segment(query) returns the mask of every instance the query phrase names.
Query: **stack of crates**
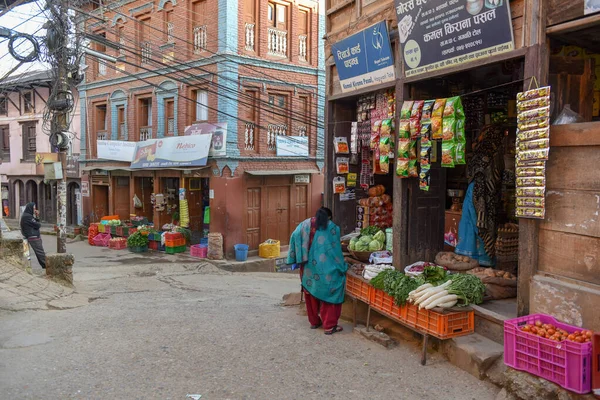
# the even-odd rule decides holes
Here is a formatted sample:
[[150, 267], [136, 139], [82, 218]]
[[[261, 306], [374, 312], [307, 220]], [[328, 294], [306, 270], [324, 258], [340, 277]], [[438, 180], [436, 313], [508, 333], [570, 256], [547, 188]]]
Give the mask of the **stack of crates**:
[[181, 253], [186, 251], [186, 242], [183, 234], [179, 233], [173, 233], [169, 232], [165, 234], [165, 252], [168, 254], [172, 254]]

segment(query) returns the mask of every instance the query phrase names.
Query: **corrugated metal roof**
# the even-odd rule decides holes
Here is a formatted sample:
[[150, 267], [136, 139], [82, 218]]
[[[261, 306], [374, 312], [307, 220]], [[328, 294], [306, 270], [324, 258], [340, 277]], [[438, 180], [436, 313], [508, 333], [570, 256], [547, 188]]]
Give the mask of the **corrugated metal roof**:
[[28, 72], [20, 74], [10, 76], [0, 81], [0, 88], [6, 89], [7, 88], [21, 86], [28, 86], [36, 84], [45, 83], [50, 83], [53, 79], [51, 70], [45, 70], [39, 71]]
[[317, 174], [320, 172], [316, 170], [246, 170], [245, 172], [251, 175], [261, 176], [278, 175], [287, 175], [310, 174]]

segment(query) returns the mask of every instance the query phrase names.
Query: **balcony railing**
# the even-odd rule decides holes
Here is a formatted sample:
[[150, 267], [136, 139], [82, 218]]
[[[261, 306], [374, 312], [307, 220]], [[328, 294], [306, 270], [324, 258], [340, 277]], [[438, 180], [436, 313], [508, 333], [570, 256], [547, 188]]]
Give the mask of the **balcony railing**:
[[254, 150], [255, 148], [255, 130], [256, 128], [254, 123], [249, 122], [245, 124], [245, 150]]
[[140, 128], [140, 139], [138, 140], [143, 141], [148, 140], [152, 138], [152, 127], [146, 126]]
[[282, 57], [287, 57], [287, 31], [283, 31], [272, 27], [268, 29], [268, 39], [267, 44], [268, 48], [267, 51], [269, 55], [279, 56]]
[[174, 43], [174, 23], [172, 22], [168, 22], [167, 25], [167, 43]]
[[276, 140], [277, 136], [287, 136], [287, 125], [283, 124], [269, 124], [267, 127], [267, 144], [269, 150], [276, 150]]
[[307, 35], [299, 35], [299, 60], [305, 62], [308, 60], [307, 57]]
[[172, 117], [167, 119], [167, 134], [170, 135], [174, 135], [175, 131], [175, 119]]
[[201, 26], [196, 26], [193, 30], [193, 37], [194, 53], [197, 54], [205, 50], [207, 45], [207, 28], [206, 24]]
[[151, 44], [150, 42], [142, 42], [141, 47], [141, 62], [144, 63], [149, 63], [151, 59], [152, 55], [152, 51]]
[[108, 132], [104, 130], [100, 131], [97, 131], [97, 140], [108, 140]]
[[302, 125], [304, 126], [300, 126], [297, 128], [297, 132], [298, 136], [303, 137], [307, 136], [308, 128], [306, 125]]
[[255, 24], [253, 23], [246, 23], [245, 26], [245, 49], [248, 51], [254, 51], [255, 49]]

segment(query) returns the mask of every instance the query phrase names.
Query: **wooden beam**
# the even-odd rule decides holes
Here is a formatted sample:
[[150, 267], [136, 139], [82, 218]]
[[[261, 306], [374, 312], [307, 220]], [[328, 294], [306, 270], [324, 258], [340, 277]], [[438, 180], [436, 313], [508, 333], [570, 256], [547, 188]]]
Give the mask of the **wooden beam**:
[[[40, 101], [41, 99], [46, 106], [47, 104], [46, 100], [42, 97], [36, 89], [36, 88], [32, 86], [31, 88], [33, 91], [35, 96], [36, 94], [40, 99]], [[35, 102], [34, 103], [35, 105]]]
[[363, 94], [374, 92], [382, 90], [389, 89], [395, 87], [395, 82], [387, 82], [384, 83], [367, 87], [351, 92], [342, 92], [328, 97], [328, 100], [331, 101], [341, 99], [357, 97]]
[[589, 146], [600, 146], [600, 121], [594, 122], [560, 125], [555, 125], [551, 126], [550, 135], [550, 146], [553, 147]]
[[[10, 95], [6, 94], [5, 97], [19, 112], [21, 115], [20, 101], [19, 101], [19, 105], [15, 104], [11, 98], [10, 100]], [[19, 99], [20, 99], [20, 93], [19, 95]]]
[[562, 34], [577, 31], [590, 27], [595, 26], [600, 22], [600, 14], [595, 14], [590, 16], [559, 24], [547, 28], [546, 31], [547, 35]]

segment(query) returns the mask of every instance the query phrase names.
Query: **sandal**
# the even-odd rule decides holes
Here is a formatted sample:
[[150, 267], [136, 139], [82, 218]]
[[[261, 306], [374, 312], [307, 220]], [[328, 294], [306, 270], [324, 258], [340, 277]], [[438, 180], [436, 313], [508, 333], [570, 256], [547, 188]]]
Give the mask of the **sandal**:
[[344, 329], [340, 326], [338, 325], [329, 330], [324, 331], [325, 335], [331, 335], [338, 332], [342, 332], [343, 330]]
[[321, 327], [322, 325], [322, 323], [320, 323], [316, 325], [312, 325], [311, 324], [310, 329], [317, 329]]

